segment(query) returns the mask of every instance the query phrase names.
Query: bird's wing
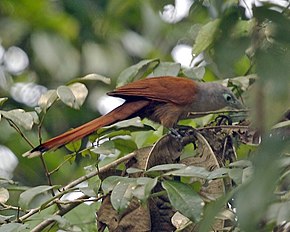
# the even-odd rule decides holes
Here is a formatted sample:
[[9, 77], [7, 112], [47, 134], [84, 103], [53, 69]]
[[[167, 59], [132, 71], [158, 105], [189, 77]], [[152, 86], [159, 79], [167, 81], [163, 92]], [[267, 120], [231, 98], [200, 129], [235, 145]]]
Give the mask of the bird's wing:
[[107, 94], [111, 96], [120, 97], [125, 99], [140, 98], [140, 97], [152, 100], [163, 102], [171, 102], [175, 104], [182, 105], [193, 103], [192, 102], [197, 91], [197, 83], [194, 81], [187, 78], [175, 77], [165, 76], [163, 77], [154, 77], [136, 81], [120, 87], [113, 91]]

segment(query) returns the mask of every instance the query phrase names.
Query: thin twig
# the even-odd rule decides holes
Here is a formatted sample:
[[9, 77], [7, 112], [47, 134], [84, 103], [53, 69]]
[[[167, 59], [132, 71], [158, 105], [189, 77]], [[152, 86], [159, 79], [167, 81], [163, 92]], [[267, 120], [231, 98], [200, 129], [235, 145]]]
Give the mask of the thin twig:
[[[50, 186], [52, 186], [53, 185], [51, 180], [51, 176], [47, 166], [44, 159], [43, 154], [41, 154], [40, 157], [41, 162], [43, 167], [45, 171], [45, 175], [47, 179], [49, 187]], [[55, 190], [51, 189], [52, 196], [55, 196], [54, 191]]]
[[72, 159], [73, 156], [69, 155], [69, 157], [68, 157], [63, 161], [54, 169], [52, 171], [51, 170], [49, 174], [51, 175], [58, 171], [61, 167], [71, 159]]
[[96, 202], [102, 199], [103, 198], [105, 197], [103, 195], [98, 197], [93, 198], [91, 197], [87, 199], [86, 198], [84, 199], [80, 199], [78, 198], [74, 200], [68, 200], [66, 201], [58, 200], [57, 203], [63, 205], [68, 205], [72, 203], [77, 203], [92, 202]]
[[34, 148], [34, 146], [21, 130], [12, 120], [6, 118], [6, 119], [11, 127], [13, 127], [17, 132], [18, 133], [19, 133], [24, 140], [33, 148]]
[[236, 109], [232, 110], [223, 110], [213, 111], [197, 112], [190, 112], [188, 113], [188, 117], [194, 116], [192, 117], [201, 116], [202, 116], [210, 114], [215, 114], [230, 113], [246, 112], [250, 111], [248, 110], [250, 109]]

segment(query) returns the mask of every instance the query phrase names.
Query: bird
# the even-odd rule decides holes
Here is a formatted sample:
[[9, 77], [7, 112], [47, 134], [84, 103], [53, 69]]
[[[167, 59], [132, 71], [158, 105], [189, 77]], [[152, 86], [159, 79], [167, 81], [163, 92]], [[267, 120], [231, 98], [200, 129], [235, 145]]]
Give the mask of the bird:
[[165, 76], [151, 77], [131, 82], [112, 91], [107, 93], [110, 96], [122, 98], [126, 101], [122, 104], [108, 113], [84, 124], [48, 140], [22, 155], [25, 157], [34, 157], [51, 150], [55, 150], [71, 142], [79, 140], [93, 133], [98, 129], [102, 127], [111, 125], [117, 122], [132, 118], [138, 116], [141, 118], [147, 118], [164, 126], [169, 129], [177, 126], [179, 120], [188, 118], [189, 112], [205, 112], [219, 110], [227, 107], [235, 109], [245, 108], [230, 89], [219, 83], [213, 82], [200, 82], [184, 77]]

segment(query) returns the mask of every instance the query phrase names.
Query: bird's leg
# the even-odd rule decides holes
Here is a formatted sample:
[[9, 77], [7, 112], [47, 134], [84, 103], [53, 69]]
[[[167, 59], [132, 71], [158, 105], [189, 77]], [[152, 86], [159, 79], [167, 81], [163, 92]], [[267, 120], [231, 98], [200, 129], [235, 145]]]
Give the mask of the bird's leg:
[[180, 139], [186, 136], [190, 136], [194, 134], [195, 133], [195, 129], [193, 127], [189, 126], [181, 125], [177, 125], [176, 127], [168, 129], [170, 130], [170, 134], [175, 138]]

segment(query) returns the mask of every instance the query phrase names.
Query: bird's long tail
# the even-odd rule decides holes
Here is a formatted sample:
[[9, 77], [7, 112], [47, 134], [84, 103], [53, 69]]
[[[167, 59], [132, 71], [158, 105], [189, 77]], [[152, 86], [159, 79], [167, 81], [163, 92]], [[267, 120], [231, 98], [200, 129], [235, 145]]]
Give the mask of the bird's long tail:
[[79, 140], [88, 135], [91, 134], [98, 129], [102, 127], [107, 126], [112, 124], [129, 118], [135, 113], [140, 110], [144, 107], [149, 104], [149, 101], [143, 100], [139, 100], [141, 101], [127, 102], [113, 110], [107, 114], [91, 121], [85, 124], [74, 129], [70, 130], [43, 143], [36, 147], [30, 151], [27, 152], [22, 156], [31, 158], [40, 155], [40, 154], [50, 150], [54, 150], [62, 146], [71, 142]]

